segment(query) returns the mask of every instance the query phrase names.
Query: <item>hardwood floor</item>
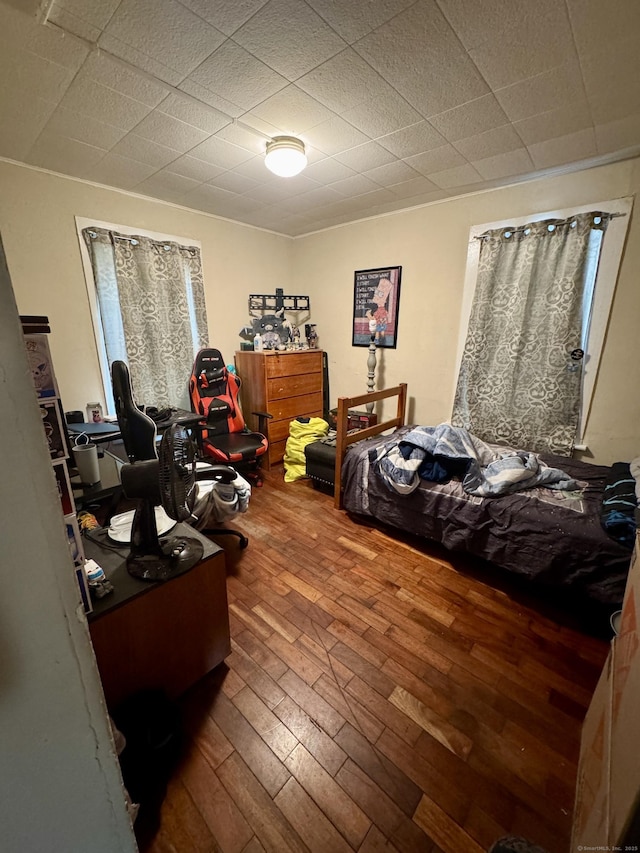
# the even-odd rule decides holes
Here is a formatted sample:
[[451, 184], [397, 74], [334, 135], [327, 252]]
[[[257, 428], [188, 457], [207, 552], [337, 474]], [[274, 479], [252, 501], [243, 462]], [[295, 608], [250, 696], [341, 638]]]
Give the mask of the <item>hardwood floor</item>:
[[250, 537], [249, 547], [240, 553], [235, 540], [223, 543], [226, 552], [232, 643], [231, 657], [180, 700], [188, 739], [184, 754], [168, 785], [156, 837], [142, 848], [151, 853], [309, 851], [320, 853], [398, 851], [402, 853], [481, 853], [504, 834], [523, 835], [553, 853], [568, 852], [581, 722], [607, 653], [607, 643], [559, 622], [539, 598], [529, 598], [508, 576], [432, 545], [354, 522], [308, 481], [285, 485], [277, 467], [254, 492], [249, 511], [235, 525]]

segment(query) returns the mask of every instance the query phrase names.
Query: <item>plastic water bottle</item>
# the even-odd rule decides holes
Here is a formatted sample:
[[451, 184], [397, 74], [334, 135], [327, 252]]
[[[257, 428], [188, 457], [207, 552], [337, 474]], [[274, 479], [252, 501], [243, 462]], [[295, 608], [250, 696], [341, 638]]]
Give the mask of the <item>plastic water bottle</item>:
[[254, 351], [262, 351], [262, 338], [260, 334], [256, 333], [253, 343], [254, 349]]

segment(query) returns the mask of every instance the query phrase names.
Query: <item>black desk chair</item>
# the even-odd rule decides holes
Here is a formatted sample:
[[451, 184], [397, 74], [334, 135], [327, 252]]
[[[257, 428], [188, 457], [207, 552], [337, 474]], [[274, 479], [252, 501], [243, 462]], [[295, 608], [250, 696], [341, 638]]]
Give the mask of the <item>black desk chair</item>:
[[[120, 361], [113, 361], [111, 370], [113, 394], [121, 435], [129, 460], [133, 463], [157, 458], [157, 426], [154, 420], [136, 406], [127, 363]], [[202, 519], [199, 514], [205, 512], [208, 506], [207, 502], [195, 501], [193, 525], [203, 533], [214, 535], [231, 535], [237, 537], [242, 548], [247, 546], [248, 540], [241, 532], [230, 528], [201, 526]], [[230, 485], [236, 478], [236, 472], [228, 465], [209, 465], [205, 468], [199, 469], [196, 476], [198, 480], [216, 480]]]

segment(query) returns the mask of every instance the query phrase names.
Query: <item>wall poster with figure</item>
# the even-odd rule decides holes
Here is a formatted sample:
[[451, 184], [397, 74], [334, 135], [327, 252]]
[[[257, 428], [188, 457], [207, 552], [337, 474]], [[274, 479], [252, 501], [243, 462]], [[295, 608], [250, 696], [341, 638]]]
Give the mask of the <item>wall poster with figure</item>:
[[353, 335], [352, 346], [369, 346], [373, 336], [377, 347], [396, 348], [401, 275], [402, 266], [394, 266], [383, 268], [355, 271], [354, 282]]

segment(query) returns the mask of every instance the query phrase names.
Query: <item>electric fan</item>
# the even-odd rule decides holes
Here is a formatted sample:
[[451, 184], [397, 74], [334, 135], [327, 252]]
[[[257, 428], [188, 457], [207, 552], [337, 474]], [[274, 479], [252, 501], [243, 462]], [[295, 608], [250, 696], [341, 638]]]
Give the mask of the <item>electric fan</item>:
[[126, 464], [121, 468], [121, 480], [124, 493], [128, 498], [138, 499], [139, 503], [135, 512], [131, 532], [131, 548], [127, 561], [127, 568], [130, 574], [140, 579], [154, 582], [167, 580], [192, 568], [203, 557], [203, 545], [197, 538], [185, 536], [159, 537], [156, 522], [155, 506], [161, 505], [169, 516], [177, 521], [187, 521], [191, 516], [197, 495], [196, 476], [196, 448], [184, 427], [173, 424], [163, 435], [158, 458]]

